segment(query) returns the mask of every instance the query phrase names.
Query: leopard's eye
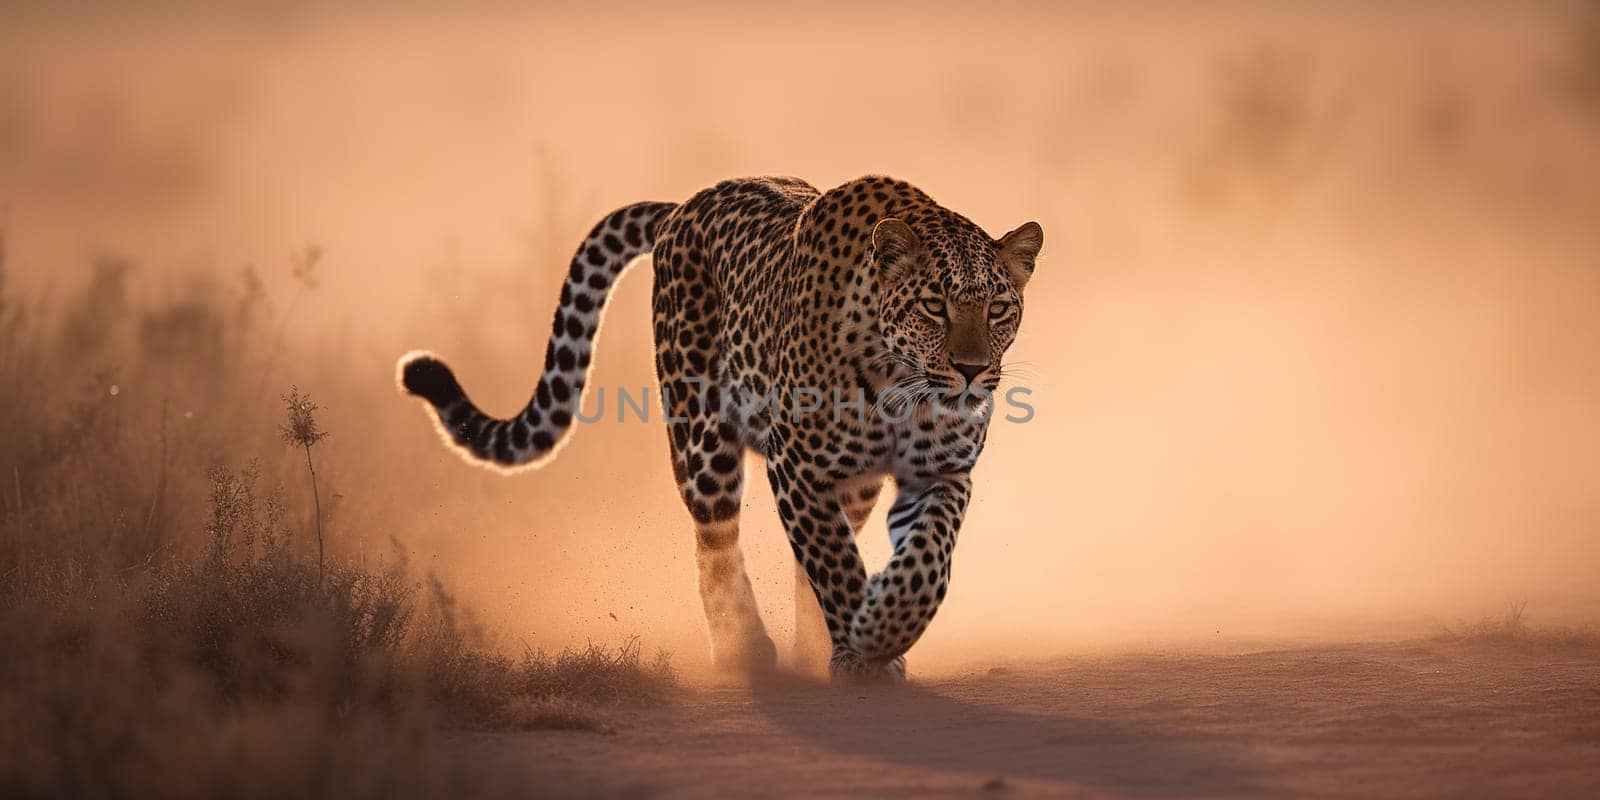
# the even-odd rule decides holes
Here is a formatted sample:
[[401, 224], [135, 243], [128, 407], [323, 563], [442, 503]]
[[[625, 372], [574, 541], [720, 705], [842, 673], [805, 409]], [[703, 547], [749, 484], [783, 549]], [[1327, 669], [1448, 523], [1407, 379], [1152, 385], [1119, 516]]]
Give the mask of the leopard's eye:
[[1003, 318], [1009, 313], [1010, 307], [1009, 303], [1001, 301], [993, 302], [989, 307], [989, 315], [992, 320], [997, 320]]
[[921, 299], [921, 305], [928, 313], [936, 317], [943, 317], [945, 313], [945, 305], [943, 301], [937, 298], [930, 297]]

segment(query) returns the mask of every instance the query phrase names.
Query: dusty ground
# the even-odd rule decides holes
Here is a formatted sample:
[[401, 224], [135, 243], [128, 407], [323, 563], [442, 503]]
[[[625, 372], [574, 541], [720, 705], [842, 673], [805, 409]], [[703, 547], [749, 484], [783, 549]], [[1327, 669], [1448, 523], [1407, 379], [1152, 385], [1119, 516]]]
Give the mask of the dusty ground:
[[499, 786], [514, 793], [653, 796], [1024, 796], [1565, 797], [1600, 796], [1600, 653], [1591, 647], [1531, 647], [1433, 642], [1410, 642], [1262, 649], [1234, 653], [1121, 655], [1002, 667], [920, 678], [901, 688], [838, 688], [792, 683], [754, 687], [710, 686], [692, 690], [674, 707], [628, 713], [611, 733], [454, 734], [447, 758], [480, 774], [521, 773], [520, 786]]

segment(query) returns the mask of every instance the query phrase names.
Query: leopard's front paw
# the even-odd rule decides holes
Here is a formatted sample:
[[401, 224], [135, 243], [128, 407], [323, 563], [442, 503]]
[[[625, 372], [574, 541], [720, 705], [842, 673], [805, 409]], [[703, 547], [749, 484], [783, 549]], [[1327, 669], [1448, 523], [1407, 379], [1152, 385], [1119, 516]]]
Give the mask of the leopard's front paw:
[[907, 681], [908, 676], [906, 659], [904, 655], [893, 658], [881, 667], [882, 673], [891, 680], [898, 683], [903, 683]]
[[836, 651], [830, 661], [830, 677], [837, 682], [886, 683], [903, 684], [907, 679], [906, 661], [904, 655], [886, 660], [876, 659], [870, 660], [850, 651]]

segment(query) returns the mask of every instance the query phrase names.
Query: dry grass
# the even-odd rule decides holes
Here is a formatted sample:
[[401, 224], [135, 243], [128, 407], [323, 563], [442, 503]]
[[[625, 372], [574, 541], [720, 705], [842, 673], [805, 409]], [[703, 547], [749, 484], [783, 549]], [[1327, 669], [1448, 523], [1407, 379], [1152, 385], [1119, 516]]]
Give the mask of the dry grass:
[[1531, 626], [1526, 617], [1526, 602], [1511, 605], [1500, 617], [1489, 617], [1455, 626], [1443, 626], [1436, 638], [1441, 641], [1482, 646], [1523, 649], [1600, 650], [1600, 631], [1558, 626]]
[[[644, 660], [639, 644], [513, 657], [499, 653], [438, 581], [414, 574], [399, 547], [372, 563], [329, 540], [324, 566], [310, 484], [297, 494], [263, 476], [302, 469], [320, 432], [310, 399], [293, 391], [286, 429], [299, 432], [292, 451], [271, 447], [280, 419], [255, 419], [260, 364], [297, 362], [294, 353], [267, 353], [259, 344], [291, 321], [270, 319], [258, 292], [205, 285], [161, 306], [141, 307], [129, 301], [130, 266], [105, 260], [87, 287], [57, 311], [6, 295], [4, 256], [0, 257], [0, 484], [0, 766], [0, 796], [429, 796], [491, 784], [491, 777], [455, 774], [436, 754], [440, 727], [611, 731], [618, 706], [664, 702], [676, 684], [666, 657]], [[120, 391], [118, 375], [136, 375], [171, 392], [161, 399]], [[208, 409], [200, 423], [174, 409]], [[343, 519], [339, 531], [361, 530], [362, 519]], [[319, 454], [316, 481], [327, 481]]]
[[476, 714], [475, 722], [495, 728], [520, 730], [551, 729], [613, 733], [616, 724], [607, 710], [621, 707], [657, 704], [673, 690], [677, 679], [664, 652], [646, 662], [637, 639], [632, 639], [615, 651], [592, 644], [579, 650], [568, 649], [554, 654], [529, 649], [519, 659], [491, 658], [486, 664], [479, 656], [452, 661], [453, 666], [466, 669], [448, 675], [435, 673], [431, 686], [450, 692], [447, 707]]

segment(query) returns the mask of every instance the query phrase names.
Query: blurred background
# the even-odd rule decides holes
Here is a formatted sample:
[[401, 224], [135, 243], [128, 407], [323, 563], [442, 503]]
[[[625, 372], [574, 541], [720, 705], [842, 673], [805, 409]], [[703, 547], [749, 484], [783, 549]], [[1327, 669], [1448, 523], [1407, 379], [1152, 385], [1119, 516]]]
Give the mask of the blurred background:
[[[824, 188], [874, 171], [908, 179], [996, 235], [1035, 218], [1048, 235], [1014, 360], [1024, 362], [1035, 419], [995, 425], [958, 550], [949, 599], [914, 656], [945, 664], [997, 651], [1045, 655], [1109, 646], [1423, 633], [1525, 603], [1530, 616], [1560, 625], [1600, 622], [1600, 4], [1207, 4], [1038, 4], [826, 4], [764, 11], [736, 3], [500, 5], [453, 11], [311, 4], [5, 6], [0, 31], [0, 206], [6, 296], [25, 316], [43, 393], [33, 406], [15, 403], [0, 474], [13, 511], [44, 482], [79, 479], [81, 466], [26, 455], [23, 435], [42, 419], [108, 419], [140, 445], [119, 477], [153, 498], [142, 529], [192, 530], [203, 524], [204, 466], [262, 457], [264, 479], [304, 492], [304, 462], [276, 441], [277, 395], [295, 383], [326, 407], [319, 463], [329, 547], [345, 559], [399, 558], [438, 575], [509, 642], [555, 646], [639, 635], [692, 661], [704, 652], [689, 519], [674, 495], [662, 429], [635, 421], [590, 425], [544, 470], [508, 478], [465, 466], [439, 444], [420, 407], [394, 390], [394, 359], [414, 347], [440, 352], [491, 414], [519, 409], [533, 387], [567, 258], [594, 219], [633, 200], [679, 200], [725, 177], [791, 173]], [[598, 353], [594, 386], [653, 388], [647, 267], [616, 291]], [[742, 538], [764, 612], [781, 646], [792, 627], [790, 557], [755, 459]], [[875, 565], [889, 552], [881, 510], [861, 539]], [[126, 511], [79, 505], [87, 525], [126, 526]]]

